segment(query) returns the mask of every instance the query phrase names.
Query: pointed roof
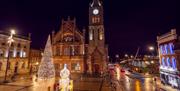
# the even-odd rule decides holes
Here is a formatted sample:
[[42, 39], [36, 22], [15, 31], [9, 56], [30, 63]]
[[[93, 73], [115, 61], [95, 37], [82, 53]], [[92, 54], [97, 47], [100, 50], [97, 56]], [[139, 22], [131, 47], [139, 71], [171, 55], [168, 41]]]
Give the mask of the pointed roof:
[[98, 0], [93, 0], [91, 4], [90, 3], [91, 7], [97, 6], [101, 6], [101, 2]]
[[50, 79], [55, 77], [55, 70], [52, 57], [52, 53], [51, 40], [50, 36], [49, 34], [48, 39], [46, 43], [45, 50], [44, 48], [44, 53], [42, 57], [40, 65], [38, 71], [38, 78], [44, 80]]
[[46, 43], [46, 46], [45, 47], [43, 57], [52, 57], [52, 53], [51, 40], [50, 36], [49, 34], [48, 39]]

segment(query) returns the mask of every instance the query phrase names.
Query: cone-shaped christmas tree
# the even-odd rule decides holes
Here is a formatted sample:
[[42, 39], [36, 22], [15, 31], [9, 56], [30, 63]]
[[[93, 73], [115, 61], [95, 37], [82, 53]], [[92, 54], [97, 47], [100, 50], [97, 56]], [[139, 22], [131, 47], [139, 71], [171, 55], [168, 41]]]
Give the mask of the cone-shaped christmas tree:
[[50, 35], [48, 36], [48, 40], [47, 40], [43, 55], [41, 61], [38, 71], [38, 77], [39, 79], [43, 79], [46, 80], [47, 78], [47, 80], [55, 77], [55, 72], [52, 56], [52, 49]]

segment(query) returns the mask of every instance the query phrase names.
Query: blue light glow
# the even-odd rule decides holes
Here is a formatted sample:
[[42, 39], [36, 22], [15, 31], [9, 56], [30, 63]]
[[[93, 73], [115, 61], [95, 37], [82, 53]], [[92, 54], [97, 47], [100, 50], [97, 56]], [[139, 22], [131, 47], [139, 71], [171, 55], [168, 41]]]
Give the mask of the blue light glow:
[[165, 54], [168, 54], [168, 48], [167, 43], [164, 47], [165, 51]]
[[172, 65], [173, 69], [176, 69], [176, 60], [173, 56], [172, 61]]
[[169, 57], [167, 57], [166, 62], [167, 65], [166, 66], [170, 67], [170, 61]]
[[173, 43], [170, 43], [169, 46], [171, 54], [174, 54], [174, 49], [173, 51], [174, 47]]
[[165, 66], [164, 57], [162, 59], [162, 64], [160, 65]]

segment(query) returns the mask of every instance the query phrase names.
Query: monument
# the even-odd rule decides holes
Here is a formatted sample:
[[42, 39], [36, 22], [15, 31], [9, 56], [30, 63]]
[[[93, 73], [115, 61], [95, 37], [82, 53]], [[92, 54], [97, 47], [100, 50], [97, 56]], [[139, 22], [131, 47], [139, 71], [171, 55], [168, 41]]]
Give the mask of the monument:
[[73, 89], [72, 85], [73, 86], [72, 82], [73, 84], [72, 80], [69, 79], [70, 73], [70, 72], [67, 68], [67, 64], [64, 64], [64, 68], [60, 71], [60, 78], [59, 83], [60, 87], [60, 91], [72, 91], [72, 87]]

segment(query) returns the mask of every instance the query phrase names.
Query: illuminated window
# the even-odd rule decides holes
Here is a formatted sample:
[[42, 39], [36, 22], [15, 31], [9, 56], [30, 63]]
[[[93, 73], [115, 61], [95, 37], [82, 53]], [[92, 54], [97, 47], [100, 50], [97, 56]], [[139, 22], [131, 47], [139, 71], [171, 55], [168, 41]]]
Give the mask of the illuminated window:
[[165, 53], [166, 54], [168, 54], [168, 48], [167, 44], [164, 45]]
[[173, 56], [172, 61], [172, 68], [175, 69], [176, 69], [176, 60]]
[[161, 65], [164, 66], [165, 66], [165, 58], [163, 56]]
[[93, 40], [93, 30], [90, 30], [89, 36], [89, 40]]
[[103, 40], [103, 31], [101, 30], [99, 30], [99, 40]]
[[164, 54], [163, 51], [163, 46], [160, 46], [160, 54]]
[[65, 47], [64, 50], [64, 55], [70, 55], [70, 51], [68, 47]]
[[171, 67], [170, 60], [170, 58], [168, 56], [166, 60], [166, 65], [167, 67]]
[[174, 47], [173, 43], [170, 43], [169, 45], [170, 53], [173, 54], [174, 54]]

